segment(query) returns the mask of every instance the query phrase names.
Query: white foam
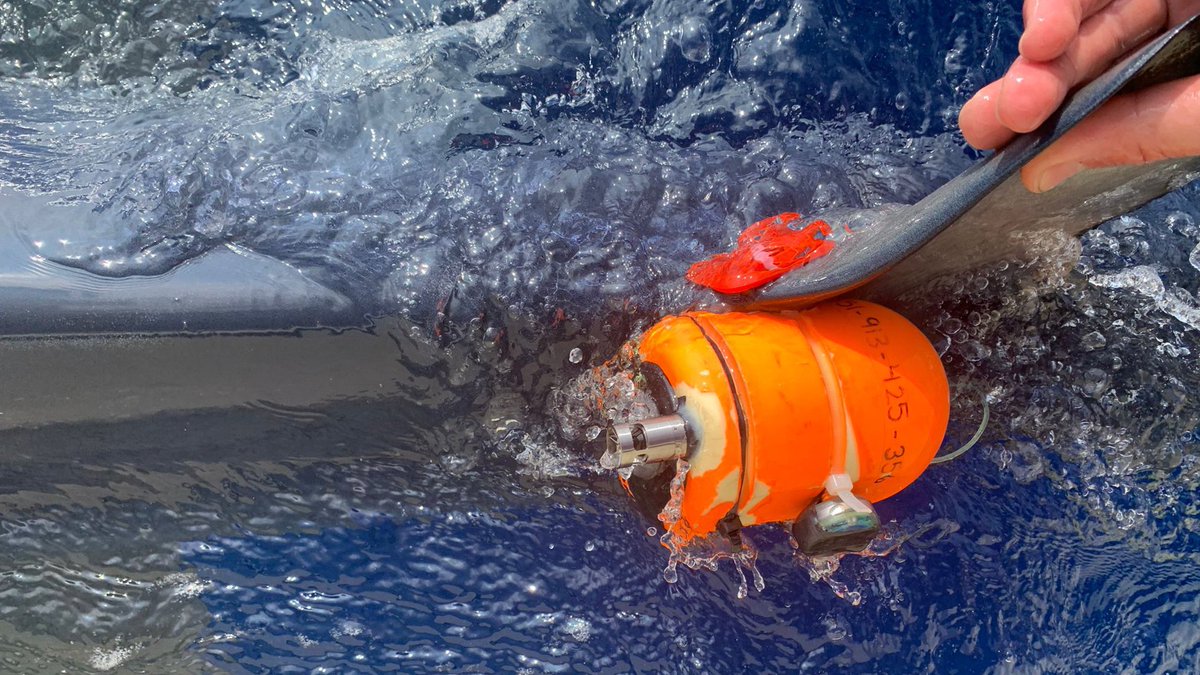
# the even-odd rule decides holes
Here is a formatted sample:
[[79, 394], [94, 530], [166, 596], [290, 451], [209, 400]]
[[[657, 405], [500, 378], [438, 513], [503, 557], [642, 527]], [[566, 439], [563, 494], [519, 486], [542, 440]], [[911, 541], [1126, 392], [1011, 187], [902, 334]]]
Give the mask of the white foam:
[[95, 648], [87, 664], [95, 670], [106, 671], [111, 670], [126, 663], [141, 648], [136, 646], [131, 647], [123, 646], [106, 649], [99, 647]]

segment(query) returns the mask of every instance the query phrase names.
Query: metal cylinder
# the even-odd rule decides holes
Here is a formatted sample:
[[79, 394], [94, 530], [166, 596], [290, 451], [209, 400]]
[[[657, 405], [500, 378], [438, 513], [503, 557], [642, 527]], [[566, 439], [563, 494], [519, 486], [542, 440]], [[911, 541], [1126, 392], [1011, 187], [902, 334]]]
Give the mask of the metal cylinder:
[[630, 423], [610, 424], [607, 435], [607, 448], [601, 463], [607, 468], [622, 468], [644, 463], [669, 461], [686, 455], [688, 447], [686, 422], [679, 414], [672, 414]]

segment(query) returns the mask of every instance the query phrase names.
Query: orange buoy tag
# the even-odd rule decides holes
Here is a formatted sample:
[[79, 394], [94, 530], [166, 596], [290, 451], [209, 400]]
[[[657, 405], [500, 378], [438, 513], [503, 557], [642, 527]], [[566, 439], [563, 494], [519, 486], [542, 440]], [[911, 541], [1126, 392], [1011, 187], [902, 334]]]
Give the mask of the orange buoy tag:
[[835, 246], [831, 227], [825, 221], [815, 220], [803, 226], [800, 214], [784, 213], [757, 222], [745, 229], [738, 238], [737, 246], [732, 252], [720, 254], [691, 266], [686, 276], [692, 282], [726, 294], [742, 293], [760, 287], [778, 279], [789, 271], [807, 264], [829, 253]]

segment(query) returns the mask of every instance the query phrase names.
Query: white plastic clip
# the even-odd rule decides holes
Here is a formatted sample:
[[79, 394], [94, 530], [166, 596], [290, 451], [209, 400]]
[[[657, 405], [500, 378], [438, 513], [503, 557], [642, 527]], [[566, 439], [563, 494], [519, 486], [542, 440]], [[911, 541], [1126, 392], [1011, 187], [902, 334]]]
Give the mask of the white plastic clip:
[[835, 496], [858, 512], [868, 512], [872, 510], [870, 505], [853, 493], [853, 482], [850, 476], [845, 473], [831, 474], [824, 483], [825, 491], [830, 495]]

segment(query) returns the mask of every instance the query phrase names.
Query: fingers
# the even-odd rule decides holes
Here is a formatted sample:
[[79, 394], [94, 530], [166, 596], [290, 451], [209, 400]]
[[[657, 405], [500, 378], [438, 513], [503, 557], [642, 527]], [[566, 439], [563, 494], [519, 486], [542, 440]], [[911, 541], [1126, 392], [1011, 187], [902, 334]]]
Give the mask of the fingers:
[[[1120, 56], [1162, 28], [1167, 20], [1167, 8], [1161, 0], [1031, 0], [1026, 12], [1032, 16], [1057, 17], [1055, 21], [1070, 23], [1075, 15], [1084, 16], [1082, 23], [1071, 29], [1072, 41], [1051, 61], [1036, 61], [1023, 54], [1016, 59], [1004, 77], [985, 88], [965, 105], [960, 114], [960, 126], [968, 142], [980, 149], [997, 148], [1008, 142], [1015, 134], [1035, 130], [1056, 110], [1073, 87], [1098, 75]], [[1051, 44], [1042, 39], [1051, 29], [1042, 28], [1036, 44]], [[1200, 0], [1184, 0], [1199, 5]], [[1031, 23], [1030, 28], [1044, 24]]]
[[1047, 191], [1083, 169], [1152, 162], [1163, 159], [1200, 155], [1200, 76], [1172, 82], [1132, 94], [1115, 98], [1070, 131], [1022, 169], [1021, 178], [1026, 187], [1035, 193]]
[[1032, 61], [1050, 61], [1060, 56], [1075, 39], [1083, 21], [1109, 4], [1112, 0], [1026, 0], [1023, 7], [1024, 30], [1019, 43], [1019, 54]]
[[995, 108], [995, 115], [998, 123], [1012, 132], [1025, 133], [1036, 129], [1061, 104], [1072, 85], [1076, 82], [1075, 67], [1071, 60], [1064, 56], [1051, 62], [1033, 62], [1019, 56], [1001, 80]]
[[998, 99], [1002, 82], [997, 80], [987, 85], [978, 92], [960, 109], [958, 121], [965, 140], [972, 146], [979, 149], [991, 149], [1000, 147], [1013, 137], [1013, 132], [998, 122], [996, 115], [996, 103]]
[[1200, 14], [1200, 0], [1167, 0], [1169, 12], [1168, 21], [1168, 26], [1173, 27], [1194, 16]]
[[1035, 62], [1020, 56], [1004, 77], [996, 108], [999, 122], [1012, 131], [1023, 133], [1036, 129], [1057, 109], [1071, 88], [1100, 74], [1119, 57], [1164, 27], [1166, 20], [1166, 7], [1161, 0], [1116, 0], [1084, 22], [1076, 38], [1060, 56], [1049, 62]]

